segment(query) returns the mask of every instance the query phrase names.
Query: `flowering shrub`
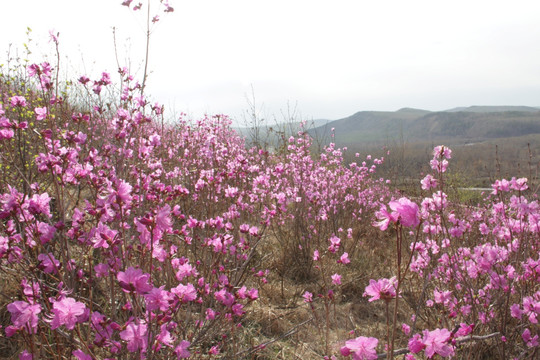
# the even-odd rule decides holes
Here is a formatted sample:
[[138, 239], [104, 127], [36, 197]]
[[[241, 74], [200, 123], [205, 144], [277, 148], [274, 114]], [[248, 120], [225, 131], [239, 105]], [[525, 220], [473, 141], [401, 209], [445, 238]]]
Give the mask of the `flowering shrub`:
[[[422, 353], [427, 359], [435, 356], [450, 357], [461, 352], [472, 353], [483, 346], [483, 341], [495, 339], [489, 351], [490, 357], [507, 358], [516, 354], [536, 354], [538, 346], [538, 316], [540, 243], [538, 235], [539, 207], [536, 195], [528, 193], [527, 179], [497, 180], [482, 206], [472, 207], [449, 202], [444, 191], [444, 174], [447, 170], [452, 151], [445, 146], [436, 146], [431, 163], [434, 173], [426, 175], [421, 182], [422, 189], [433, 193], [427, 196], [417, 205], [408, 198], [389, 201], [390, 213], [384, 205], [376, 214], [377, 220], [374, 225], [387, 232], [391, 224], [395, 230], [397, 247], [396, 276], [391, 279], [370, 280], [363, 296], [371, 296], [370, 301], [384, 299], [387, 305], [393, 298], [395, 303], [392, 325], [387, 334], [388, 358], [396, 354], [407, 354], [407, 358], [414, 358], [414, 354]], [[406, 348], [395, 350], [397, 314], [403, 311], [398, 305], [399, 294], [407, 294], [411, 324], [401, 324], [404, 334], [410, 336]], [[401, 259], [403, 245], [408, 259], [404, 267]], [[403, 231], [405, 227], [414, 227], [415, 231]], [[425, 328], [419, 333], [414, 332], [418, 328]], [[408, 284], [405, 292], [399, 290]]]
[[[245, 341], [254, 308], [276, 276], [306, 286], [286, 304], [290, 306], [306, 303], [312, 317], [285, 333], [284, 338], [312, 320], [317, 328], [318, 357], [366, 359], [404, 355], [409, 359], [484, 354], [499, 358], [537, 356], [539, 343], [540, 281], [540, 207], [525, 178], [497, 179], [484, 203], [474, 207], [448, 201], [445, 179], [452, 153], [447, 146], [436, 146], [430, 164], [433, 172], [421, 180], [423, 199], [394, 194], [385, 181], [374, 176], [382, 158], [344, 164], [344, 151], [331, 143], [320, 153], [313, 152], [311, 139], [303, 131], [285, 140], [286, 145], [273, 153], [247, 145], [231, 128], [230, 118], [219, 114], [191, 122], [183, 115], [173, 123], [165, 122], [164, 107], [147, 99], [142, 85], [124, 68], [118, 69], [121, 81], [115, 85], [106, 71], [93, 79], [83, 74], [73, 83], [60, 81], [58, 67], [47, 62], [26, 63], [0, 73], [0, 273], [5, 286], [2, 332], [22, 359], [49, 358], [105, 359], [110, 358], [238, 358], [264, 351], [266, 345], [255, 338]], [[384, 304], [386, 334], [365, 334], [334, 344], [330, 336], [331, 312], [339, 304], [342, 288], [360, 282], [367, 305]], [[367, 251], [389, 254], [383, 275], [358, 259]], [[361, 241], [375, 229], [390, 239], [371, 249]], [[124, 0], [123, 5], [139, 11], [142, 4]], [[165, 13], [174, 11], [167, 1], [161, 1]], [[371, 277], [353, 277], [361, 269]], [[58, 36], [53, 34], [53, 45], [58, 46]]]

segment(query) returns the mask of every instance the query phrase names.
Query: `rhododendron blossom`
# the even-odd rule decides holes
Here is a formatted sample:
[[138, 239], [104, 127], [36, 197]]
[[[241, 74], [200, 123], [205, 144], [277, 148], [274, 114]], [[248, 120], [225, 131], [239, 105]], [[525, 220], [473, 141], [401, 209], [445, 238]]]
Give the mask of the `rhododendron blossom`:
[[393, 277], [389, 279], [383, 278], [384, 279], [375, 280], [371, 279], [368, 286], [365, 289], [363, 296], [370, 296], [369, 302], [381, 299], [387, 301], [388, 301], [396, 297], [396, 291], [397, 281], [396, 277]]
[[88, 316], [86, 313], [86, 307], [84, 303], [79, 302], [72, 298], [66, 298], [54, 302], [52, 311], [54, 315], [51, 322], [51, 328], [55, 329], [63, 325], [70, 330], [74, 328], [76, 323], [83, 321], [85, 321]]
[[41, 311], [41, 306], [38, 304], [31, 304], [27, 302], [23, 301], [16, 301], [7, 305], [7, 309], [11, 314], [11, 320], [15, 328], [19, 328], [23, 329], [29, 333], [35, 333], [37, 329], [37, 325], [39, 320], [38, 315]]
[[150, 278], [150, 274], [144, 274], [142, 270], [130, 267], [124, 272], [119, 272], [117, 276], [120, 285], [124, 291], [135, 291], [138, 293], [143, 294], [149, 292], [153, 287], [149, 282]]
[[341, 354], [344, 356], [352, 356], [352, 360], [372, 360], [377, 359], [377, 354], [375, 349], [378, 344], [378, 339], [370, 337], [365, 337], [361, 336], [351, 340], [346, 341], [345, 345], [341, 349]]

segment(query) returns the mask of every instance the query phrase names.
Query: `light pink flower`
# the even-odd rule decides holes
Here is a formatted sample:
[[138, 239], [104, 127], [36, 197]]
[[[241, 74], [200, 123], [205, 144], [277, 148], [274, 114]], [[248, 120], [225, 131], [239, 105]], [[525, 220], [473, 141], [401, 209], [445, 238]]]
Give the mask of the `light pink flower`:
[[190, 345], [191, 345], [189, 341], [184, 340], [180, 342], [180, 343], [175, 349], [174, 351], [177, 356], [177, 359], [189, 358], [191, 355], [189, 351], [188, 350]]
[[139, 350], [145, 353], [148, 343], [147, 325], [143, 323], [137, 324], [131, 321], [126, 327], [124, 331], [120, 332], [121, 339], [128, 342], [127, 347], [128, 351], [134, 352]]
[[307, 291], [303, 294], [304, 302], [309, 303], [313, 302], [313, 294]]
[[48, 112], [46, 107], [37, 107], [34, 109], [36, 116], [36, 120], [40, 121], [45, 119], [47, 115]]
[[529, 329], [527, 327], [522, 334], [522, 337], [528, 347], [535, 347], [539, 346], [539, 336], [537, 335], [536, 334], [533, 338]]
[[195, 288], [190, 282], [186, 285], [180, 284], [176, 287], [171, 289], [171, 292], [179, 297], [182, 302], [186, 303], [195, 300], [197, 297], [197, 293]]
[[340, 275], [336, 273], [331, 276], [332, 280], [332, 283], [335, 285], [340, 285], [341, 283], [341, 277], [342, 279], [341, 275]]
[[376, 281], [376, 280], [371, 279], [369, 285], [365, 289], [363, 296], [372, 296], [368, 301], [370, 302], [381, 299], [388, 301], [396, 297], [396, 290], [397, 280], [395, 276], [389, 279], [383, 278]]
[[414, 227], [418, 226], [420, 222], [419, 215], [419, 209], [417, 204], [404, 197], [403, 197], [396, 201], [392, 201], [388, 204], [393, 211], [393, 215], [397, 213], [397, 219], [403, 226], [408, 227]]
[[436, 354], [437, 354], [443, 357], [448, 357], [454, 355], [454, 350], [452, 346], [447, 342], [451, 339], [451, 334], [449, 330], [445, 329], [437, 329], [430, 331], [424, 330], [423, 335], [422, 341], [425, 345], [425, 353], [428, 358], [432, 358]]
[[378, 344], [378, 339], [371, 337], [366, 337], [360, 336], [360, 337], [346, 341], [345, 345], [341, 349], [341, 354], [344, 356], [352, 356], [352, 360], [372, 360], [377, 359], [377, 354], [375, 349]]
[[86, 307], [84, 303], [76, 301], [75, 299], [69, 297], [53, 303], [53, 307], [52, 311], [54, 315], [51, 324], [51, 329], [55, 329], [63, 325], [65, 325], [67, 329], [71, 330], [74, 329], [76, 323], [79, 322], [84, 321], [86, 309]]
[[11, 96], [10, 102], [13, 107], [26, 107], [27, 104], [24, 96], [13, 96], [12, 98]]
[[14, 326], [18, 328], [24, 328], [27, 332], [32, 333], [36, 333], [38, 322], [38, 315], [41, 311], [41, 306], [38, 304], [31, 304], [24, 301], [16, 301], [7, 305], [7, 309], [11, 314], [11, 320]]
[[439, 145], [434, 148], [433, 155], [434, 158], [442, 158], [451, 159], [452, 150], [447, 147], [448, 146], [443, 145]]

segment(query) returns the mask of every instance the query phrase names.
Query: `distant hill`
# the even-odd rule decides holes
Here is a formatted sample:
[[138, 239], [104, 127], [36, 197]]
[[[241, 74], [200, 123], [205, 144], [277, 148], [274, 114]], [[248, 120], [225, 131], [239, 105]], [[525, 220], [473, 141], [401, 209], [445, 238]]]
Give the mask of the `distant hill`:
[[472, 106], [437, 112], [418, 109], [404, 108], [394, 112], [374, 111], [364, 111], [358, 112], [346, 118], [330, 122], [325, 125], [314, 129], [313, 134], [329, 136], [333, 129], [335, 142], [340, 146], [355, 144], [389, 144], [396, 141], [403, 142], [421, 142], [444, 141], [448, 144], [454, 143], [460, 144], [498, 138], [515, 137], [533, 134], [540, 134], [540, 109], [526, 106]]
[[536, 112], [540, 111], [540, 108], [524, 106], [472, 106], [468, 107], [458, 107], [444, 111], [447, 112], [473, 112], [480, 113], [501, 112], [517, 111], [520, 112]]

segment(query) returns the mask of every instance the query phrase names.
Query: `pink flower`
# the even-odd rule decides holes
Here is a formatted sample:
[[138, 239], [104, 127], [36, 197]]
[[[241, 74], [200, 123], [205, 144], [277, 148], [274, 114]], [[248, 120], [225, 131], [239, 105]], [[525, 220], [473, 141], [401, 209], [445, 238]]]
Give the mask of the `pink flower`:
[[16, 301], [7, 305], [7, 309], [11, 314], [11, 320], [13, 324], [16, 328], [23, 328], [29, 333], [36, 333], [38, 322], [38, 315], [41, 311], [41, 306], [38, 304], [30, 304], [24, 301]]
[[195, 288], [190, 282], [186, 285], [180, 284], [176, 287], [171, 289], [171, 292], [179, 297], [182, 302], [186, 303], [195, 300], [197, 297], [197, 293]]
[[422, 341], [425, 345], [425, 353], [428, 358], [432, 358], [436, 354], [437, 354], [443, 357], [446, 357], [454, 355], [454, 350], [452, 346], [447, 343], [451, 337], [450, 331], [446, 329], [437, 329], [430, 331], [424, 330], [423, 335]]
[[40, 195], [37, 194], [33, 195], [28, 204], [28, 210], [31, 214], [35, 215], [39, 214], [43, 214], [49, 218], [52, 217], [49, 204], [51, 199], [48, 193], [44, 193]]
[[174, 351], [177, 356], [177, 359], [189, 358], [191, 355], [189, 351], [188, 350], [190, 345], [191, 345], [189, 341], [184, 340], [180, 342], [180, 343], [175, 349]]
[[109, 265], [101, 263], [98, 263], [94, 268], [94, 272], [95, 270], [96, 277], [106, 277], [109, 273]]
[[58, 40], [59, 32], [56, 32], [56, 35], [54, 29], [50, 29], [52, 30], [49, 30], [50, 40], [56, 44], [58, 44]]
[[341, 275], [340, 275], [336, 273], [337, 274], [335, 274], [331, 276], [332, 280], [332, 283], [335, 285], [340, 285], [341, 283]]
[[393, 214], [397, 212], [397, 219], [403, 226], [408, 227], [415, 227], [419, 225], [420, 221], [418, 214], [419, 213], [419, 209], [417, 204], [412, 202], [408, 199], [403, 197], [396, 201], [392, 201], [388, 204], [393, 211]]
[[26, 107], [27, 104], [24, 96], [12, 96], [10, 100], [12, 106], [15, 107]]
[[56, 228], [44, 222], [37, 222], [37, 228], [41, 244], [45, 244], [52, 240], [56, 232]]
[[52, 311], [54, 315], [51, 324], [51, 329], [55, 329], [61, 326], [61, 325], [65, 325], [67, 329], [71, 330], [74, 329], [76, 323], [84, 321], [86, 316], [86, 307], [84, 303], [79, 302], [74, 299], [69, 297], [53, 303], [53, 307]]
[[525, 329], [523, 333], [522, 332], [522, 337], [528, 348], [529, 347], [535, 347], [539, 346], [539, 337], [540, 336], [536, 335], [533, 337], [532, 338], [529, 328]]
[[411, 338], [409, 339], [408, 344], [408, 349], [413, 353], [417, 353], [423, 350], [426, 346], [422, 341], [420, 334], [416, 334]]
[[350, 263], [350, 258], [349, 260], [348, 253], [346, 252], [344, 252], [338, 261], [338, 263], [346, 264]]
[[19, 355], [19, 360], [33, 360], [33, 355], [27, 350], [23, 350]]
[[474, 324], [469, 325], [465, 323], [460, 323], [460, 327], [459, 328], [456, 332], [455, 335], [456, 337], [460, 337], [468, 335], [472, 332], [474, 328]]
[[214, 293], [214, 296], [219, 302], [228, 307], [232, 306], [234, 304], [235, 300], [234, 296], [230, 293], [225, 290], [226, 289], [221, 289], [221, 290]]
[[42, 268], [45, 273], [53, 274], [57, 273], [58, 270], [60, 266], [60, 262], [56, 259], [52, 253], [47, 253], [49, 254], [42, 254], [38, 255], [38, 260], [40, 260], [40, 268]]
[[338, 237], [334, 235], [333, 236], [329, 238], [330, 245], [329, 245], [328, 249], [331, 253], [335, 253], [340, 246], [341, 239]]
[[397, 280], [395, 276], [389, 279], [383, 278], [376, 281], [371, 278], [369, 285], [365, 289], [363, 296], [371, 296], [369, 302], [381, 299], [388, 301], [396, 297], [396, 291], [395, 287], [397, 284]]
[[380, 228], [380, 230], [385, 231], [388, 227], [391, 222], [396, 224], [397, 220], [397, 216], [394, 212], [390, 213], [387, 211], [387, 207], [383, 205], [381, 207], [379, 211], [375, 212], [375, 215], [379, 221], [374, 223], [373, 225]]
[[309, 303], [313, 302], [313, 294], [307, 291], [303, 294], [304, 302]]
[[377, 359], [377, 354], [375, 349], [378, 344], [378, 339], [371, 337], [366, 337], [360, 336], [360, 337], [346, 341], [345, 345], [341, 349], [341, 354], [344, 356], [352, 356], [353, 360], [372, 360]]
[[433, 155], [434, 158], [442, 158], [451, 159], [452, 150], [447, 147], [448, 146], [443, 145], [439, 145], [434, 148]]
[[438, 171], [436, 172], [442, 173], [446, 171], [448, 166], [448, 161], [444, 159], [442, 160], [433, 159], [430, 161], [430, 165], [432, 169]]
[[134, 352], [140, 349], [143, 352], [145, 352], [148, 344], [147, 325], [143, 323], [137, 324], [131, 322], [127, 324], [125, 331], [120, 332], [121, 339], [128, 342], [127, 347], [128, 351]]
[[45, 119], [47, 115], [47, 111], [48, 112], [46, 107], [37, 107], [34, 109], [36, 116], [36, 120], [40, 121]]
[[27, 73], [29, 77], [33, 77], [41, 71], [39, 65], [38, 65], [34, 63], [34, 64], [29, 65], [27, 69]]
[[432, 175], [428, 174], [421, 180], [421, 188], [424, 190], [428, 190], [437, 186], [437, 181]]
[[75, 357], [79, 360], [93, 360], [91, 356], [89, 355], [88, 355], [81, 350], [79, 349], [76, 350], [72, 352], [72, 354]]
[[405, 335], [409, 335], [410, 331], [411, 330], [409, 325], [405, 323], [403, 323], [402, 326], [402, 330]]
[[153, 287], [149, 282], [150, 278], [150, 274], [143, 274], [143, 271], [141, 269], [137, 269], [130, 267], [124, 272], [118, 272], [117, 278], [121, 287], [127, 292], [135, 291], [140, 294], [148, 293]]
[[150, 292], [145, 295], [145, 297], [147, 308], [150, 311], [158, 309], [162, 311], [167, 311], [170, 306], [169, 302], [172, 298], [168, 291], [164, 290], [164, 285], [159, 288], [153, 288]]

